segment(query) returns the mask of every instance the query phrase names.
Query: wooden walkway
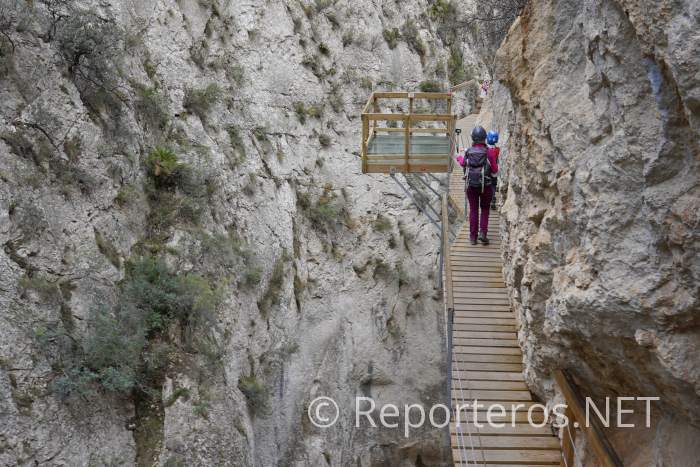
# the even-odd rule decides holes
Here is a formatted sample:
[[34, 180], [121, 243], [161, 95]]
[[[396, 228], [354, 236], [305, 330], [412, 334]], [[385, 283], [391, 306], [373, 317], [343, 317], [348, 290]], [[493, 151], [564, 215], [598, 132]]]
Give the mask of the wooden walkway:
[[[493, 467], [504, 466], [515, 467], [560, 465], [561, 455], [558, 438], [554, 436], [548, 424], [538, 427], [529, 425], [527, 410], [534, 402], [522, 375], [522, 355], [517, 339], [515, 318], [510, 306], [502, 276], [499, 215], [492, 212], [490, 217], [489, 236], [492, 244], [472, 246], [469, 242], [468, 222], [463, 224], [450, 250], [451, 283], [454, 300], [452, 391], [453, 407], [478, 400], [476, 423], [484, 425], [479, 428], [474, 423], [473, 409], [464, 412], [458, 428], [454, 418], [450, 427], [454, 466], [475, 465]], [[485, 423], [488, 409], [496, 403], [506, 407], [505, 415], [493, 419], [505, 421], [505, 427], [491, 427]], [[463, 183], [458, 172], [452, 180], [450, 194], [457, 207], [464, 208]], [[542, 409], [532, 412], [535, 423], [543, 422]], [[512, 407], [522, 403], [520, 409]]]

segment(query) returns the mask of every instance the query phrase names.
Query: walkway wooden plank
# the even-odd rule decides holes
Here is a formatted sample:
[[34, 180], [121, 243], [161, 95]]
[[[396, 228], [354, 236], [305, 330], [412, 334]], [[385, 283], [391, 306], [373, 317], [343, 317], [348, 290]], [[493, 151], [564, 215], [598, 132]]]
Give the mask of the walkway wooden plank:
[[[480, 437], [473, 433], [472, 440], [475, 448], [481, 447], [490, 448], [511, 449], [515, 448], [542, 449], [558, 449], [559, 444], [557, 438], [550, 436], [486, 436]], [[456, 448], [456, 434], [452, 436], [452, 446]], [[467, 446], [471, 446], [467, 438]], [[466, 432], [463, 436], [468, 436]]]
[[489, 339], [515, 339], [515, 332], [502, 332], [491, 330], [472, 330], [470, 331], [453, 331], [453, 338], [466, 338]]
[[[480, 401], [532, 401], [532, 396], [528, 390], [521, 391], [513, 390], [472, 389], [463, 384], [462, 389], [468, 391], [467, 397]], [[454, 397], [459, 397], [459, 389], [453, 389], [452, 393]]]
[[463, 322], [469, 322], [469, 319], [476, 318], [484, 318], [483, 323], [494, 322], [493, 319], [509, 320], [508, 323], [515, 323], [515, 317], [511, 311], [483, 311], [461, 310], [455, 310], [455, 323], [459, 323], [462, 320], [467, 320]]
[[521, 355], [519, 348], [505, 347], [474, 346], [459, 345], [455, 345], [453, 349], [454, 353], [459, 354], [469, 354], [492, 355], [513, 355], [517, 356]]
[[503, 407], [507, 413], [518, 412], [524, 412], [526, 413], [530, 411], [544, 413], [541, 404], [531, 401], [495, 400], [475, 400], [470, 398], [468, 390], [463, 390], [464, 394], [457, 397], [453, 396], [453, 411], [456, 411], [458, 406], [463, 411], [473, 413], [474, 409], [478, 411], [488, 412], [490, 410], [494, 412], [493, 406], [498, 408]]
[[[513, 425], [509, 423], [505, 423], [500, 426], [485, 424], [478, 428], [475, 424], [465, 421], [461, 421], [460, 428], [465, 432], [470, 431], [474, 433], [478, 432], [481, 436], [492, 435], [529, 436], [552, 436], [552, 432], [550, 427], [547, 423], [543, 426], [532, 425], [528, 423], [522, 424], [517, 424]], [[451, 422], [451, 425], [456, 425], [456, 422]], [[523, 411], [527, 414], [527, 409]]]
[[[509, 449], [505, 450], [497, 449], [489, 449], [479, 450], [476, 454], [477, 463], [491, 466], [496, 464], [507, 465], [510, 467], [515, 467], [525, 465], [535, 465], [539, 466], [546, 465], [558, 465], [560, 458], [560, 454], [558, 450], [549, 449], [545, 450], [533, 450], [522, 448], [524, 449]], [[465, 463], [455, 465], [468, 465], [465, 460]], [[529, 464], [524, 464], [524, 462], [529, 462]]]
[[480, 316], [474, 317], [466, 316], [468, 312], [462, 312], [460, 317], [455, 317], [454, 322], [455, 324], [474, 325], [504, 325], [515, 326], [516, 322], [514, 316], [510, 315], [503, 318], [493, 318], [494, 313], [490, 313], [485, 317]]
[[524, 381], [523, 375], [519, 372], [502, 372], [484, 371], [460, 370], [460, 376], [470, 381]]
[[[516, 333], [516, 326], [513, 324], [492, 324], [472, 323], [467, 324], [453, 324], [453, 330], [460, 333], [469, 332], [479, 333], [490, 332], [498, 332]], [[460, 338], [465, 336], [460, 334]]]
[[474, 419], [479, 424], [490, 421], [493, 423], [516, 424], [529, 423], [529, 420], [537, 424], [542, 424], [544, 420], [544, 413], [539, 411], [533, 411], [529, 413], [525, 410], [504, 412], [493, 411], [490, 413], [482, 411], [462, 411], [461, 419], [461, 423], [473, 423]]
[[477, 304], [465, 303], [461, 304], [455, 303], [455, 309], [458, 313], [458, 311], [488, 312], [490, 311], [497, 312], [507, 312], [509, 316], [513, 316], [509, 306], [505, 305], [497, 304]]
[[453, 340], [455, 347], [466, 347], [470, 346], [487, 347], [510, 347], [517, 348], [518, 344], [517, 340], [513, 338], [509, 339], [489, 339], [467, 338], [463, 338], [455, 337]]
[[[463, 388], [474, 389], [506, 390], [512, 390], [527, 391], [528, 389], [524, 381], [503, 381], [499, 380], [489, 381], [465, 379]], [[463, 375], [461, 372], [453, 372], [453, 376], [460, 378], [466, 378], [466, 374]]]
[[[461, 425], [457, 427], [454, 413], [450, 427], [454, 466], [508, 467], [549, 466], [559, 465], [561, 457], [559, 439], [553, 435], [549, 425], [539, 426], [529, 424], [528, 409], [533, 408], [531, 418], [536, 425], [544, 422], [543, 408], [534, 402], [523, 375], [522, 352], [518, 344], [516, 319], [510, 307], [510, 300], [503, 282], [501, 249], [499, 237], [500, 225], [496, 213], [490, 217], [489, 234], [493, 243], [487, 246], [470, 244], [468, 226], [463, 224], [450, 251], [452, 297], [454, 304], [452, 370], [452, 398], [454, 406], [462, 406]], [[453, 186], [456, 181], [452, 174], [450, 195], [453, 200], [463, 200], [463, 194]], [[490, 407], [497, 409], [490, 420], [497, 423], [505, 422], [504, 426], [491, 426], [486, 423]], [[500, 415], [501, 405], [507, 411]]]

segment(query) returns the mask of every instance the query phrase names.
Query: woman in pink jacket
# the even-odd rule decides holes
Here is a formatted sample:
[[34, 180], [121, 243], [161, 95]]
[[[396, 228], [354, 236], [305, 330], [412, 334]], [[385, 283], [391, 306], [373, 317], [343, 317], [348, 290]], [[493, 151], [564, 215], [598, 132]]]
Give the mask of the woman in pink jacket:
[[479, 126], [472, 130], [471, 136], [473, 143], [471, 147], [467, 148], [460, 164], [464, 170], [465, 189], [469, 205], [470, 238], [472, 245], [477, 245], [477, 239], [485, 245], [489, 245], [488, 234], [488, 223], [491, 201], [493, 196], [492, 175], [498, 174], [498, 151], [488, 148], [486, 144], [486, 132], [483, 127]]

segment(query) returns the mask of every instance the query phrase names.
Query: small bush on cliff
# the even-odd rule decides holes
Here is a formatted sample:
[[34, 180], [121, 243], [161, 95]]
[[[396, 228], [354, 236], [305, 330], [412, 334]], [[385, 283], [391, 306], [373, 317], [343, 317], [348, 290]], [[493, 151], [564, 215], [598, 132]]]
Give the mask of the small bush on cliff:
[[140, 257], [127, 262], [125, 277], [119, 285], [117, 302], [112, 310], [101, 308], [92, 313], [85, 335], [78, 335], [56, 325], [37, 329], [36, 336], [56, 370], [62, 374], [53, 381], [52, 387], [59, 396], [90, 395], [98, 389], [127, 395], [134, 390], [146, 392], [157, 386], [164, 369], [171, 364], [175, 345], [168, 330], [178, 327], [186, 345], [192, 342], [194, 332], [198, 330], [207, 331], [214, 323], [216, 310], [220, 302], [220, 294], [208, 281], [196, 274], [176, 274], [162, 260], [155, 257]]
[[123, 56], [124, 32], [113, 20], [105, 20], [93, 11], [77, 9], [71, 6], [66, 14], [57, 11], [51, 29], [46, 35], [55, 37], [60, 52], [67, 64], [68, 70], [74, 81], [86, 106], [96, 113], [106, 109], [118, 108], [124, 100], [119, 77], [120, 65]]
[[147, 130], [161, 132], [165, 130], [170, 120], [166, 98], [161, 91], [154, 87], [149, 87], [139, 86], [137, 89], [137, 94], [136, 109], [145, 124]]
[[276, 260], [271, 276], [264, 294], [258, 302], [258, 307], [263, 316], [267, 316], [272, 307], [279, 305], [286, 275], [285, 270], [286, 251], [281, 257]]
[[401, 34], [410, 48], [420, 56], [422, 61], [427, 52], [426, 46], [420, 37], [418, 28], [412, 19], [407, 19], [401, 29]]
[[183, 106], [189, 111], [195, 114], [203, 120], [205, 121], [212, 107], [221, 100], [223, 92], [219, 86], [215, 83], [212, 83], [204, 88], [198, 89], [188, 88], [185, 92], [185, 96]]
[[398, 44], [400, 37], [400, 33], [397, 27], [390, 29], [384, 29], [382, 34], [387, 44], [390, 49], [395, 49]]
[[144, 189], [146, 193], [150, 208], [148, 217], [151, 236], [159, 237], [167, 233], [168, 228], [180, 222], [198, 225], [207, 203], [207, 181], [201, 172], [193, 169], [190, 165], [180, 162], [176, 154], [169, 148], [157, 147], [150, 153], [145, 162], [149, 177]]
[[268, 414], [270, 410], [269, 403], [269, 391], [265, 385], [257, 379], [253, 374], [249, 376], [242, 376], [239, 380], [238, 387], [245, 396], [247, 400], [247, 404], [249, 409], [253, 415], [264, 415]]
[[422, 81], [419, 85], [420, 92], [439, 92], [443, 91], [442, 85], [440, 82], [433, 80]]
[[300, 210], [309, 220], [313, 228], [320, 233], [328, 233], [336, 229], [345, 221], [345, 225], [349, 226], [354, 224], [350, 218], [349, 213], [345, 206], [345, 199], [337, 196], [331, 183], [324, 185], [323, 193], [314, 200], [311, 192], [303, 192], [298, 189], [296, 193], [297, 199], [297, 205]]
[[386, 232], [392, 228], [392, 224], [390, 220], [386, 217], [381, 214], [378, 214], [375, 220], [372, 225], [375, 231], [380, 232]]
[[466, 78], [466, 74], [464, 68], [463, 56], [462, 52], [460, 48], [456, 46], [452, 46], [450, 49], [450, 56], [448, 60], [448, 73], [449, 81], [453, 84], [458, 84], [464, 82]]
[[97, 229], [94, 229], [94, 233], [96, 244], [99, 250], [110, 262], [115, 268], [120, 269], [121, 267], [121, 255], [119, 251], [109, 239], [101, 234]]
[[321, 147], [326, 148], [330, 147], [332, 143], [332, 141], [331, 137], [325, 134], [320, 134], [318, 137]]

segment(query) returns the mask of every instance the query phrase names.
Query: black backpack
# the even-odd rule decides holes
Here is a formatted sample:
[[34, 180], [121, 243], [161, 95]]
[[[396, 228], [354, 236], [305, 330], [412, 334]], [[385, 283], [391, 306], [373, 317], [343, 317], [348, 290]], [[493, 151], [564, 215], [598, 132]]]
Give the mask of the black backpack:
[[487, 156], [487, 149], [485, 146], [469, 147], [465, 154], [464, 178], [468, 186], [482, 188], [491, 185], [491, 166]]

